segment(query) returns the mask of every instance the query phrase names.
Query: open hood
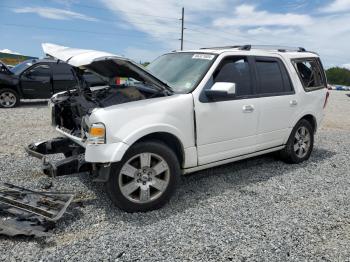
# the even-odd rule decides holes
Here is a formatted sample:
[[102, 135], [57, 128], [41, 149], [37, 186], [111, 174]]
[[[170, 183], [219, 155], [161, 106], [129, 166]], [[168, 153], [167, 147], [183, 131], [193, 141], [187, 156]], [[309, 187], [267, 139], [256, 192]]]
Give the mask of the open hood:
[[65, 62], [75, 67], [85, 68], [96, 73], [101, 76], [110, 79], [117, 77], [129, 77], [139, 81], [146, 82], [160, 91], [168, 91], [172, 93], [171, 87], [154, 76], [143, 67], [132, 61], [126, 58], [106, 52], [91, 50], [71, 48], [48, 43], [43, 43], [42, 46], [44, 53], [50, 56]]

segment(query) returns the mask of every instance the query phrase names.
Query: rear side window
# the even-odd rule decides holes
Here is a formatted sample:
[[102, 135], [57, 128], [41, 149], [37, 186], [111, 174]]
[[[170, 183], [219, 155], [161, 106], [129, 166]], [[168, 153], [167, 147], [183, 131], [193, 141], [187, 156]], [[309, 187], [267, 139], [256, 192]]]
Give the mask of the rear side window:
[[271, 59], [256, 59], [256, 69], [258, 84], [258, 88], [257, 93], [259, 94], [276, 95], [280, 95], [293, 92], [293, 89], [291, 84], [286, 70], [281, 61], [272, 57]]
[[293, 61], [295, 68], [297, 71], [300, 79], [304, 87], [305, 91], [310, 91], [317, 90], [322, 88], [326, 88], [326, 82], [324, 74], [319, 61], [318, 60], [318, 59], [309, 58], [307, 59], [301, 59], [295, 60]]
[[251, 95], [253, 94], [253, 90], [250, 67], [246, 57], [229, 57], [224, 60], [219, 67], [219, 70], [216, 71], [213, 76], [214, 78], [214, 82], [228, 82], [236, 84], [236, 94], [238, 97]]

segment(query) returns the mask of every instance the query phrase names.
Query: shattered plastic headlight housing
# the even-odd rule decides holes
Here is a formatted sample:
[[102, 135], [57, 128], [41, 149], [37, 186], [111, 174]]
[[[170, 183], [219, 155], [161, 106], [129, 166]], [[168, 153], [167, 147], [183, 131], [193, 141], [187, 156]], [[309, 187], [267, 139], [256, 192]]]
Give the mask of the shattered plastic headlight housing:
[[105, 144], [106, 142], [106, 132], [105, 125], [102, 123], [95, 123], [90, 126], [89, 131], [87, 135], [87, 144]]

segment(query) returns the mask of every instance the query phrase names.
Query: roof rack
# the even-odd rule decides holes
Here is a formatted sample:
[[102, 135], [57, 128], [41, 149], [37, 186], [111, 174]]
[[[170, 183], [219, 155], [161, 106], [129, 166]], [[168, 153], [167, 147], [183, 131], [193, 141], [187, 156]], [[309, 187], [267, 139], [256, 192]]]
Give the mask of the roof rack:
[[202, 50], [207, 49], [215, 49], [219, 50], [224, 49], [234, 49], [250, 51], [252, 49], [272, 50], [274, 50], [280, 52], [308, 52], [305, 48], [301, 47], [287, 47], [283, 46], [263, 45], [252, 45], [248, 44], [250, 45], [237, 45], [229, 46], [213, 47], [209, 47], [201, 48]]

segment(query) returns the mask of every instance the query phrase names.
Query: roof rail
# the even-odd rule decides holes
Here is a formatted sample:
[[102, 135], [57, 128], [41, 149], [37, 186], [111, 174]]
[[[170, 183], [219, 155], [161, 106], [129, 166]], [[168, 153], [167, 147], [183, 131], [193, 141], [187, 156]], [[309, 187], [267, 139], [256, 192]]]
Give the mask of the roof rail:
[[303, 47], [287, 47], [283, 46], [265, 45], [252, 45], [249, 44], [245, 45], [240, 45], [212, 47], [199, 48], [202, 49], [219, 49], [217, 50], [224, 49], [233, 49], [244, 50], [248, 51], [252, 49], [272, 50], [275, 50], [279, 52], [310, 52]]
[[210, 47], [206, 47], [200, 48], [201, 50], [210, 49], [233, 49], [241, 47], [240, 45], [236, 45], [232, 46], [224, 46]]

